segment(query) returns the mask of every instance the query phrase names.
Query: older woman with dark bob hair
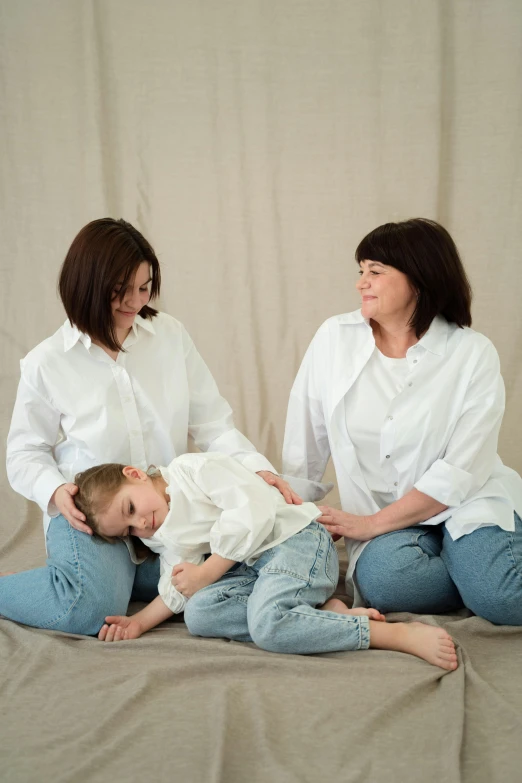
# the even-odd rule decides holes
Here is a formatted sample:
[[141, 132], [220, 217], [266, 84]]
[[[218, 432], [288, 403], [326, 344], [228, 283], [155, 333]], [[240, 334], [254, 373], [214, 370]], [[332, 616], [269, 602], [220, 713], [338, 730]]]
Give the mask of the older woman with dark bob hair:
[[8, 477], [14, 489], [39, 505], [43, 512], [48, 556], [47, 566], [0, 578], [0, 615], [33, 626], [83, 634], [97, 634], [107, 615], [125, 614], [130, 599], [150, 601], [157, 593], [159, 561], [141, 561], [129, 540], [112, 545], [90, 537], [92, 532], [73, 500], [78, 489], [72, 481], [77, 473], [102, 462], [119, 462], [147, 469], [150, 464], [168, 464], [173, 458], [187, 451], [187, 436], [191, 435], [199, 449], [227, 453], [280, 489], [287, 502], [301, 502], [252, 444], [235, 428], [230, 407], [220, 395], [216, 383], [181, 322], [149, 305], [160, 293], [160, 264], [151, 246], [138, 230], [123, 220], [107, 218], [91, 221], [75, 237], [60, 272], [59, 291], [68, 318], [59, 330], [32, 350], [21, 362], [21, 376], [6, 450]]
[[334, 535], [345, 537], [349, 558], [347, 588], [358, 604], [368, 604], [383, 612], [441, 613], [465, 607], [496, 624], [522, 625], [522, 479], [497, 456], [497, 442], [504, 409], [504, 388], [496, 349], [485, 336], [471, 329], [471, 289], [453, 239], [442, 226], [425, 218], [381, 225], [365, 237], [355, 251], [360, 277], [356, 287], [361, 297], [361, 310], [328, 319], [319, 329], [309, 346], [290, 394], [283, 457], [285, 473], [320, 481], [331, 454], [338, 479], [342, 510], [321, 505], [323, 525]]

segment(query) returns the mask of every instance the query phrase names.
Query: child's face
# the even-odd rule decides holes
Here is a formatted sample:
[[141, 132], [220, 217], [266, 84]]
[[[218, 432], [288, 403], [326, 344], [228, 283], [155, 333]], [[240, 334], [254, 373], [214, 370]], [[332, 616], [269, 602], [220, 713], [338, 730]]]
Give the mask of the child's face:
[[143, 538], [150, 538], [163, 523], [169, 511], [167, 497], [164, 490], [165, 482], [161, 481], [155, 484], [149, 476], [137, 468], [127, 467], [122, 470], [127, 479], [104, 512], [98, 516], [98, 522], [99, 532], [110, 537], [133, 535]]

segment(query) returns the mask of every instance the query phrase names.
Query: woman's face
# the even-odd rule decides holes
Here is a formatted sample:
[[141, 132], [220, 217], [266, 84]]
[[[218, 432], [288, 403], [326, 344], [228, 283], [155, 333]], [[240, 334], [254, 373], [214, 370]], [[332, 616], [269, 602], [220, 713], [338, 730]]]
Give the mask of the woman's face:
[[360, 278], [356, 286], [361, 296], [361, 308], [363, 316], [379, 323], [394, 320], [408, 321], [416, 306], [416, 293], [407, 276], [395, 268], [377, 261], [363, 260], [360, 264]]
[[150, 296], [150, 286], [151, 278], [149, 262], [145, 261], [140, 264], [134, 277], [129, 283], [127, 287], [122, 300], [120, 300], [119, 295], [121, 288], [121, 284], [117, 284], [113, 292], [113, 297], [111, 303], [111, 307], [115, 329], [121, 331], [130, 329], [138, 312], [149, 302]]

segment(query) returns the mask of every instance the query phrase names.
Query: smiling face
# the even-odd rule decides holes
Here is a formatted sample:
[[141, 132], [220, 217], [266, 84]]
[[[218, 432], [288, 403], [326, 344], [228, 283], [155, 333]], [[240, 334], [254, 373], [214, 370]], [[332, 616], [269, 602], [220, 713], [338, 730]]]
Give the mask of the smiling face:
[[408, 323], [416, 307], [416, 293], [407, 276], [396, 268], [377, 261], [363, 260], [360, 263], [360, 278], [356, 286], [361, 296], [361, 310], [364, 317], [380, 324], [394, 322]]
[[144, 472], [136, 468], [128, 466], [122, 470], [126, 480], [105, 509], [97, 515], [97, 526], [100, 533], [108, 537], [115, 537], [133, 535], [143, 538], [150, 538], [163, 523], [169, 512], [167, 497], [165, 492], [166, 484], [162, 478], [154, 480]]
[[131, 327], [137, 314], [150, 301], [150, 284], [152, 279], [150, 265], [148, 261], [143, 261], [139, 266], [133, 279], [131, 279], [124, 292], [121, 298], [121, 283], [116, 285], [113, 291], [113, 297], [111, 301], [111, 310], [114, 324], [117, 334], [128, 331]]

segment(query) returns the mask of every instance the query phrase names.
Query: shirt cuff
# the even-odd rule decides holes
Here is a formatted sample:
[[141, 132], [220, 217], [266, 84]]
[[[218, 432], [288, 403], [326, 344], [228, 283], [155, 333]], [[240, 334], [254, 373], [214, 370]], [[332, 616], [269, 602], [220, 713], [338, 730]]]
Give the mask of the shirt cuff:
[[58, 487], [68, 482], [58, 470], [50, 468], [34, 482], [32, 493], [34, 499], [44, 513], [51, 517], [56, 517], [60, 512], [53, 502], [51, 504], [51, 498]]
[[159, 594], [166, 605], [174, 614], [178, 614], [184, 611], [187, 600], [181, 593], [180, 594], [172, 584], [159, 590]]
[[415, 484], [414, 488], [447, 506], [455, 507], [460, 505], [468, 496], [473, 484], [473, 476], [468, 472], [449, 464], [443, 460], [437, 460]]

